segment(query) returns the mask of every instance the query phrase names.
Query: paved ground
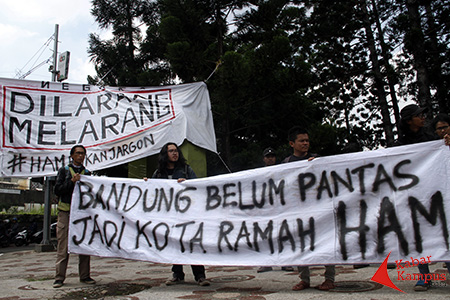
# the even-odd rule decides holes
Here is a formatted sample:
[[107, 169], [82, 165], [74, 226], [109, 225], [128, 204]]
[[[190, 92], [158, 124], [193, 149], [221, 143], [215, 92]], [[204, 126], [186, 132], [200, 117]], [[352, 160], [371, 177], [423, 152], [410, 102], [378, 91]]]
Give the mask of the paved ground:
[[[388, 270], [391, 279], [405, 294], [370, 281], [378, 268], [378, 265], [357, 269], [352, 266], [337, 266], [336, 290], [325, 292], [312, 288], [298, 292], [292, 291], [291, 287], [299, 281], [297, 272], [285, 272], [276, 266], [272, 272], [256, 273], [257, 267], [231, 267], [207, 266], [207, 275], [212, 284], [208, 287], [201, 287], [195, 284], [189, 267], [185, 267], [186, 275], [186, 283], [174, 286], [165, 286], [164, 281], [171, 276], [170, 266], [166, 265], [120, 259], [93, 257], [91, 263], [92, 277], [98, 281], [94, 287], [79, 283], [77, 275], [77, 265], [78, 259], [75, 255], [71, 257], [67, 278], [63, 287], [59, 289], [52, 288], [54, 272], [55, 252], [44, 252], [38, 253], [28, 247], [8, 252], [0, 248], [0, 300], [63, 299], [128, 299], [132, 300], [149, 299], [233, 299], [237, 300], [308, 299], [362, 299], [379, 300], [402, 299], [450, 299], [450, 277], [441, 262], [430, 266], [435, 273], [445, 273], [447, 280], [426, 292], [414, 292], [413, 287], [415, 281], [397, 281], [397, 270]], [[316, 286], [323, 281], [323, 267], [313, 267], [312, 285]]]

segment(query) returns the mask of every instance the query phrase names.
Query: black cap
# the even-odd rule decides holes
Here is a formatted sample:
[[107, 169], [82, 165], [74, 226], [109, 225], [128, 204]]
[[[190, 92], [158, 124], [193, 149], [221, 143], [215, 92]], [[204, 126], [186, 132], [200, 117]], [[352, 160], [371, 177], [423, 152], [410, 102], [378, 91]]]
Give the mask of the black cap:
[[269, 147], [270, 148], [266, 148], [263, 152], [263, 155], [264, 157], [268, 155], [275, 155], [275, 150], [273, 148]]
[[425, 109], [427, 108], [422, 108], [415, 104], [411, 104], [406, 106], [401, 110], [400, 114], [402, 119], [409, 119], [422, 113], [427, 110]]

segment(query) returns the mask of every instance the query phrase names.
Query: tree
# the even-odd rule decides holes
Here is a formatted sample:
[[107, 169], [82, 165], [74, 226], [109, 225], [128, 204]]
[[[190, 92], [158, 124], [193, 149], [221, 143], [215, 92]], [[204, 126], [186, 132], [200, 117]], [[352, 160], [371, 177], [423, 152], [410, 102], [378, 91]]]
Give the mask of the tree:
[[404, 79], [404, 92], [412, 96], [422, 106], [428, 108], [430, 118], [438, 112], [448, 112], [449, 88], [449, 67], [447, 62], [449, 53], [449, 18], [450, 4], [444, 1], [434, 1], [430, 0], [424, 1], [408, 0], [398, 6], [398, 13], [390, 23], [391, 30], [390, 39], [394, 40], [403, 45], [403, 50], [396, 60], [399, 69]]
[[[379, 45], [382, 57], [381, 63], [383, 67], [387, 83], [389, 87], [389, 94], [391, 98], [392, 107], [394, 114], [395, 125], [397, 123], [397, 132], [399, 131], [400, 115], [400, 111], [398, 103], [398, 99], [396, 90], [395, 86], [398, 82], [398, 75], [395, 71], [395, 67], [391, 63], [390, 61], [392, 57], [392, 45], [388, 44], [385, 39], [385, 30], [382, 25], [382, 18], [379, 13], [379, 5], [376, 0], [371, 0], [372, 12], [372, 16], [376, 25], [376, 29], [378, 37]], [[384, 14], [387, 15], [393, 11], [391, 6], [384, 4], [383, 7]], [[383, 17], [384, 20], [387, 17]]]
[[225, 53], [220, 69], [210, 81], [212, 98], [216, 99], [216, 111], [223, 111], [224, 118], [216, 127], [225, 147], [229, 144], [229, 149], [225, 148], [230, 155], [226, 158], [234, 170], [260, 165], [262, 149], [271, 146], [279, 149], [280, 155], [287, 154], [287, 130], [294, 125], [310, 127], [314, 124], [320, 124], [320, 111], [306, 96], [306, 89], [311, 79], [310, 68], [300, 51], [302, 38], [301, 20], [305, 18], [305, 9], [288, 1], [272, 0], [274, 1], [257, 1], [255, 5], [238, 16], [236, 24], [237, 28], [232, 37], [234, 49]]
[[359, 7], [362, 12], [362, 21], [364, 26], [365, 32], [365, 37], [371, 63], [371, 70], [372, 76], [374, 80], [375, 85], [374, 94], [375, 92], [378, 100], [378, 105], [382, 115], [382, 122], [386, 139], [387, 146], [394, 146], [394, 137], [392, 129], [391, 118], [388, 105], [387, 100], [385, 89], [386, 84], [381, 69], [380, 61], [376, 43], [375, 40], [374, 33], [372, 29], [372, 24], [367, 8], [367, 4], [365, 0], [362, 0]]
[[[222, 157], [233, 171], [259, 166], [262, 150], [269, 146], [276, 148], [281, 155], [290, 153], [285, 135], [291, 126], [300, 125], [309, 129], [313, 146], [312, 151], [327, 155], [365, 148], [372, 149], [382, 146], [391, 146], [395, 138], [392, 122], [399, 123], [399, 106], [406, 100], [417, 99], [420, 104], [428, 107], [432, 115], [438, 111], [448, 112], [450, 78], [449, 49], [449, 19], [450, 3], [434, 0], [351, 0], [347, 1], [227, 0], [196, 1], [160, 0], [153, 2], [138, 0], [95, 0], [93, 4], [93, 13], [102, 28], [112, 28], [114, 38], [104, 42], [95, 35], [91, 35], [90, 54], [97, 67], [97, 78], [110, 85], [155, 85], [206, 81], [210, 93], [218, 147]], [[213, 163], [211, 174], [225, 170]], [[143, 37], [139, 29], [142, 23], [147, 27]]]
[[414, 56], [414, 64], [417, 74], [418, 96], [418, 102], [423, 107], [427, 107], [429, 111], [432, 111], [429, 76], [429, 72], [426, 61], [426, 54], [424, 46], [424, 35], [422, 30], [420, 13], [419, 10], [419, 0], [406, 0], [406, 2], [408, 17], [409, 29], [405, 38], [406, 45]]
[[89, 47], [88, 52], [95, 66], [98, 77], [88, 79], [91, 81], [101, 81], [105, 84], [113, 86], [134, 86], [142, 84], [139, 79], [140, 74], [144, 71], [146, 63], [138, 54], [140, 45], [141, 37], [139, 26], [135, 23], [142, 21], [143, 17], [152, 12], [153, 5], [147, 1], [141, 0], [92, 0], [93, 7], [91, 12], [100, 28], [107, 29], [111, 28], [114, 37], [108, 41], [102, 41], [97, 34], [90, 34]]
[[337, 150], [344, 148], [347, 144], [356, 142], [367, 147], [372, 148], [383, 142], [382, 135], [379, 126], [381, 117], [379, 113], [380, 108], [378, 96], [373, 86], [374, 78], [369, 58], [370, 53], [364, 27], [359, 1], [338, 2], [310, 1], [312, 5], [310, 18], [308, 20], [308, 40], [312, 42], [309, 47], [308, 60], [312, 67], [314, 76], [312, 84], [308, 95], [315, 103], [319, 103], [325, 116], [324, 121], [336, 127], [344, 129], [339, 131], [341, 135], [337, 140], [338, 146]]

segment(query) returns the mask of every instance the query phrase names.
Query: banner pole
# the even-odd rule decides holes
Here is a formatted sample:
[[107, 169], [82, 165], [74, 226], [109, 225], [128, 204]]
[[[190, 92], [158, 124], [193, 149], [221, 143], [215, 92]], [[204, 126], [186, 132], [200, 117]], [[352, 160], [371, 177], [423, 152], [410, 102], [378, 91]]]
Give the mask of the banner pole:
[[55, 250], [51, 243], [51, 234], [50, 230], [51, 222], [51, 200], [50, 202], [51, 196], [51, 181], [52, 177], [45, 176], [44, 181], [44, 209], [43, 232], [43, 239], [40, 244], [36, 244], [35, 249], [36, 252], [47, 252]]

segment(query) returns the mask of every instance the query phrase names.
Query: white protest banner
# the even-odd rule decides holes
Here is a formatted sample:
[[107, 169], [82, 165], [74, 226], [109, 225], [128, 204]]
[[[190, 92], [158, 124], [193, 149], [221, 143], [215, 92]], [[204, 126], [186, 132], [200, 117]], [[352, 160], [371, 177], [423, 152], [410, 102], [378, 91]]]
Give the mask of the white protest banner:
[[72, 197], [69, 252], [108, 257], [118, 257], [163, 263], [219, 265], [268, 265], [381, 263], [391, 251], [390, 259], [431, 256], [431, 260], [448, 260], [450, 256], [449, 246], [450, 188], [449, 179], [450, 151], [442, 140], [381, 150], [317, 158], [312, 161], [301, 161], [207, 178], [194, 179], [179, 183], [175, 180], [152, 179], [142, 180], [83, 176]]
[[135, 88], [128, 87], [118, 88], [76, 84], [5, 79], [0, 78], [1, 112], [2, 129], [0, 135], [0, 176], [12, 177], [56, 175], [57, 169], [69, 163], [69, 150], [76, 144], [83, 144], [87, 149], [85, 166], [92, 171], [121, 164], [158, 153], [162, 146], [168, 141], [180, 144], [186, 139], [198, 146], [216, 153], [215, 137], [208, 90], [204, 82], [170, 86]]

